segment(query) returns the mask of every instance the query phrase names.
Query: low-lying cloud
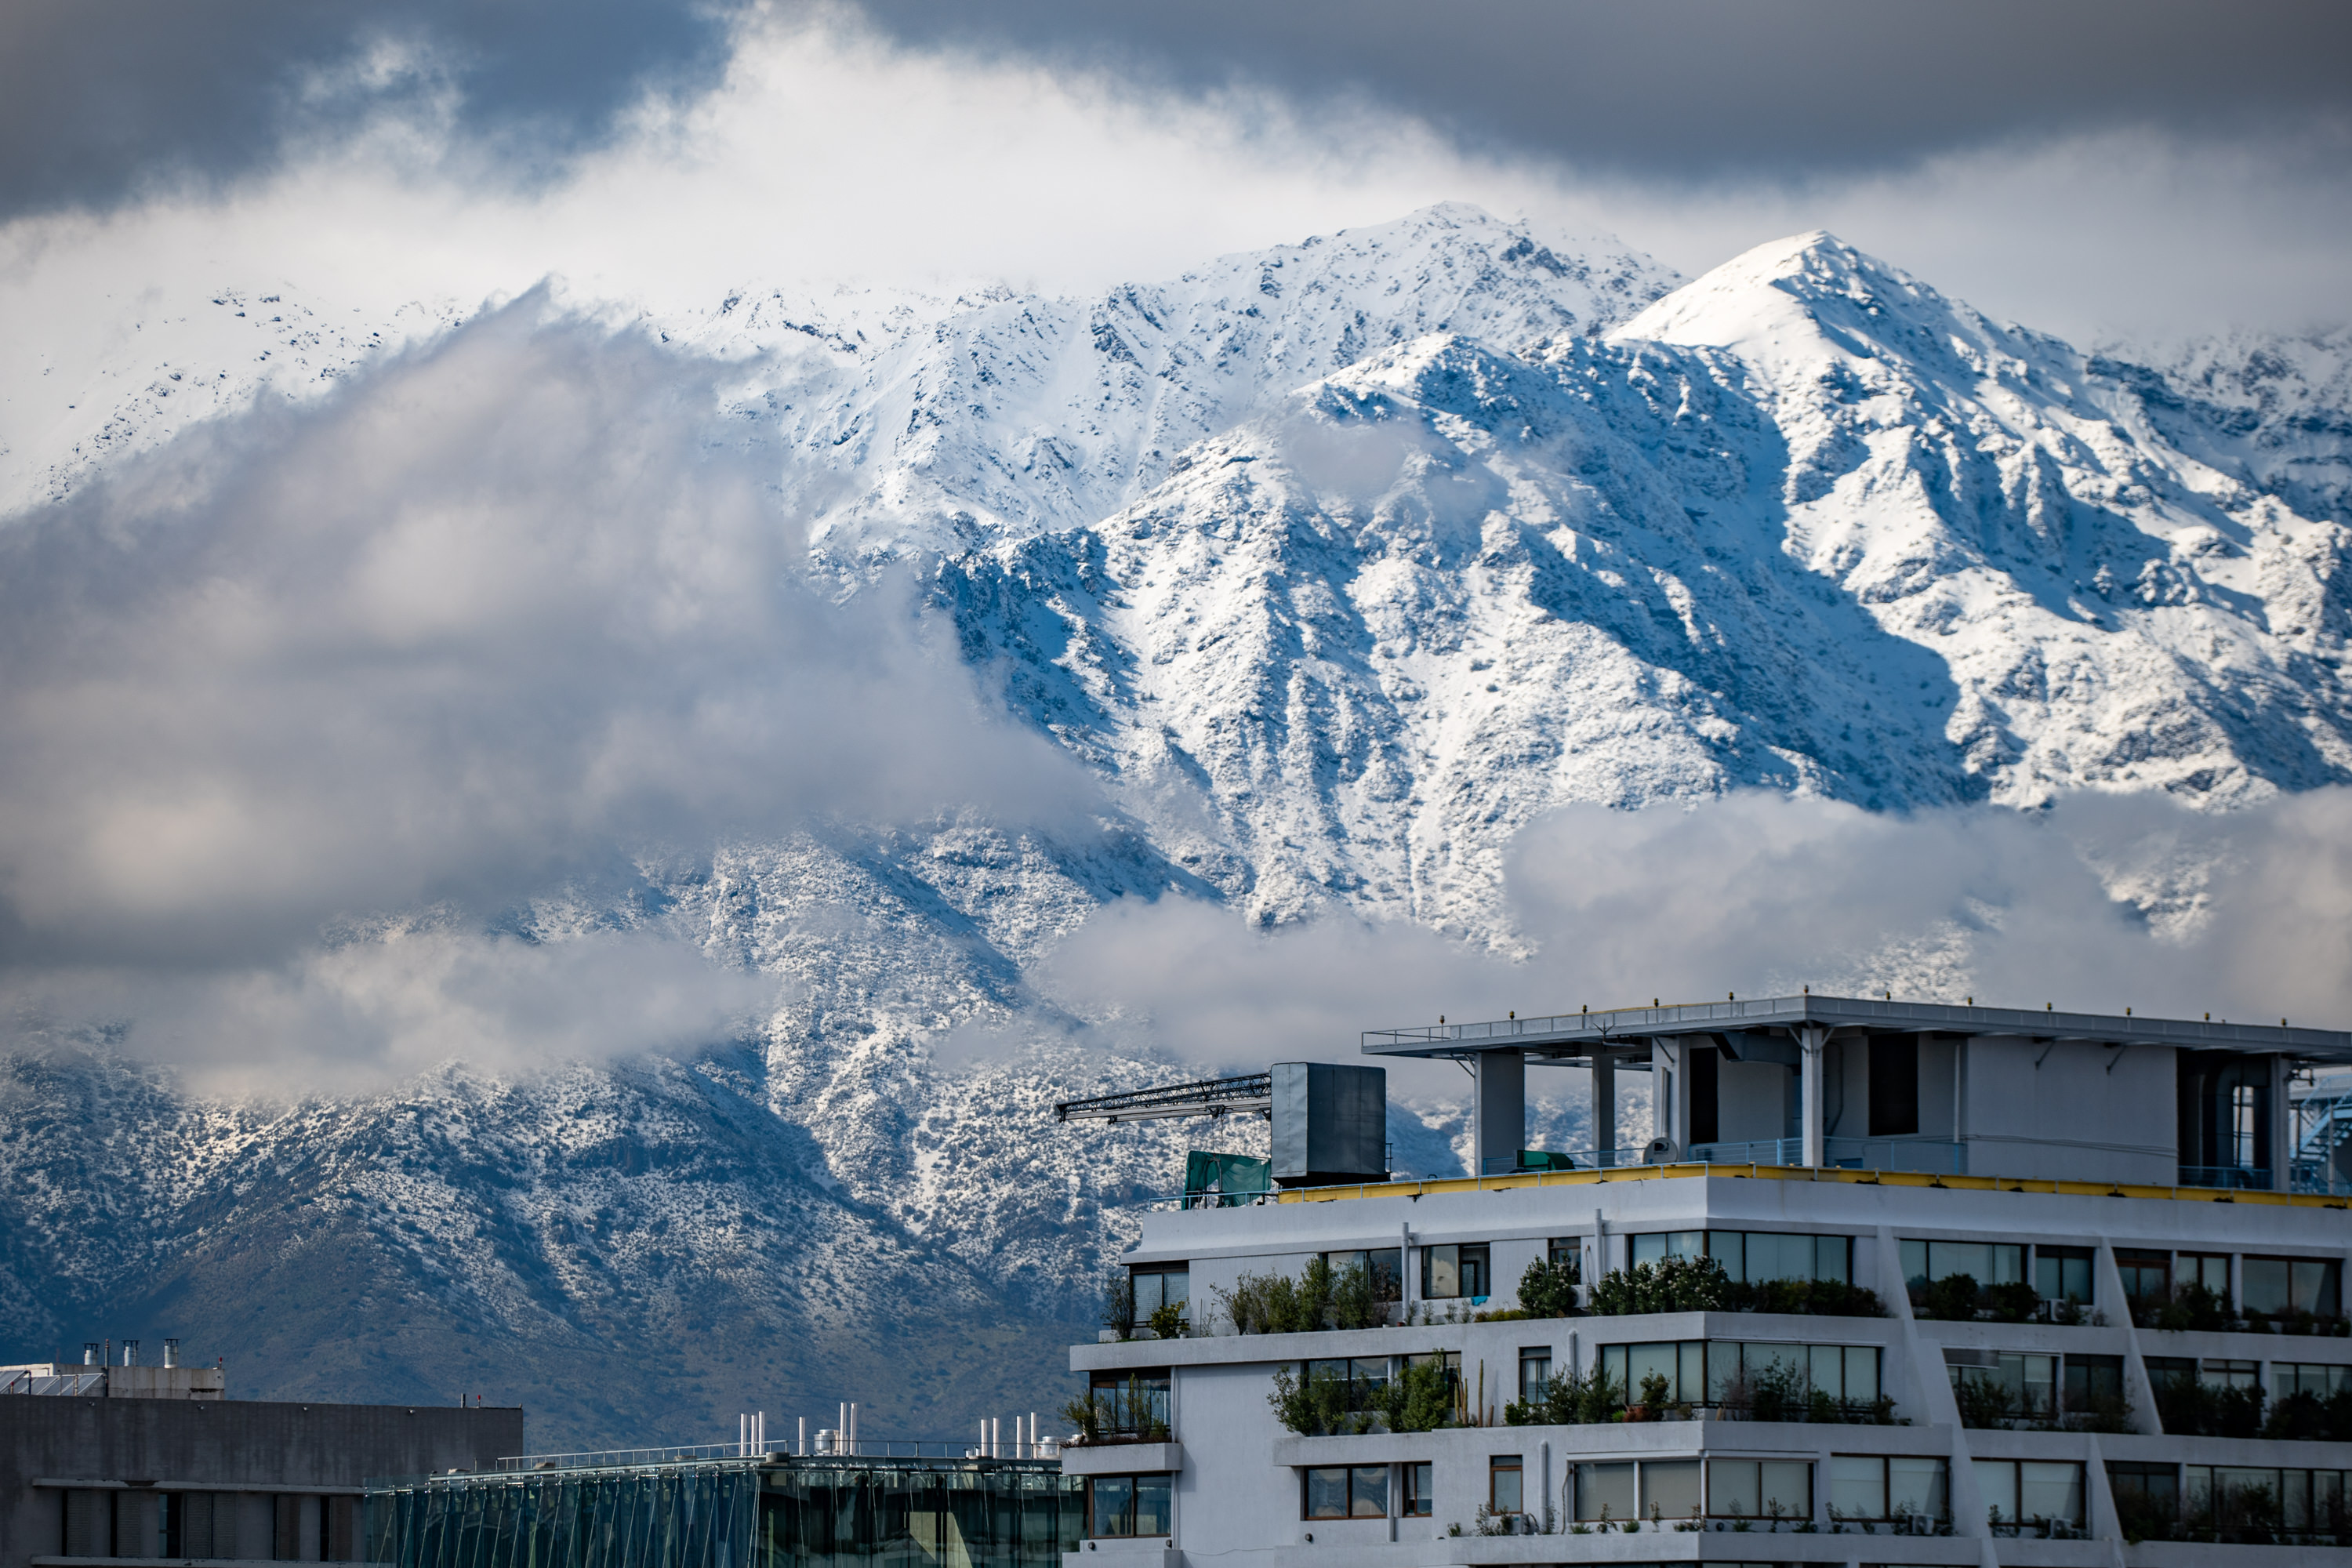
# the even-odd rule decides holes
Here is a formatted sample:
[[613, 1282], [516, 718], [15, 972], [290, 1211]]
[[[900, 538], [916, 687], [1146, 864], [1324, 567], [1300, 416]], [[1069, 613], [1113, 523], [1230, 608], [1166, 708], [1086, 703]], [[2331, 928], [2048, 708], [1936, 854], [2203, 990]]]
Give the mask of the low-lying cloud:
[[[1038, 974], [1042, 990], [1073, 1011], [1147, 1036], [1202, 1068], [1243, 1069], [1279, 1058], [1357, 1059], [1359, 1030], [1454, 1021], [1798, 990], [2057, 1008], [2343, 1026], [2352, 1023], [2352, 790], [2328, 788], [2219, 816], [2152, 797], [2077, 796], [2035, 816], [1986, 806], [1892, 816], [1831, 801], [1747, 793], [1688, 808], [1569, 808], [1537, 822], [1516, 843], [1507, 885], [1525, 958], [1469, 947], [1415, 925], [1330, 920], [1265, 933], [1195, 902], [1129, 900], [1108, 909], [1055, 952]], [[1394, 1080], [1402, 1093], [1459, 1093], [1444, 1068], [1409, 1068]]]
[[[806, 578], [804, 538], [779, 511], [757, 455], [719, 426], [712, 374], [638, 336], [555, 315], [533, 296], [318, 403], [205, 426], [0, 539], [0, 982], [100, 970], [246, 976], [256, 1014], [367, 1056], [404, 1058], [413, 1034], [389, 1005], [383, 1042], [323, 1022], [372, 988], [370, 963], [392, 963], [414, 990], [435, 967], [320, 943], [329, 929], [429, 907], [477, 923], [572, 878], [610, 878], [636, 851], [782, 833], [812, 822], [909, 823], [967, 808], [1009, 823], [1084, 823], [1093, 786], [1051, 743], [996, 717], [952, 648], [928, 641], [903, 586], [882, 582], [845, 603], [821, 596]], [[483, 986], [526, 961], [496, 945], [477, 952]]]

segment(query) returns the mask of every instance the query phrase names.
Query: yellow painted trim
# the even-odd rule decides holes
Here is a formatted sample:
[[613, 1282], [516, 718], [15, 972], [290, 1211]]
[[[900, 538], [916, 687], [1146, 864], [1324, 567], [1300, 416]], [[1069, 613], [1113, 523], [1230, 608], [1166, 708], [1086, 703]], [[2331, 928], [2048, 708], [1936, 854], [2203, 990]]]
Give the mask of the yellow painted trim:
[[1610, 1182], [1689, 1179], [1704, 1177], [1837, 1183], [1841, 1184], [2261, 1205], [2341, 1210], [2352, 1208], [2352, 1197], [2140, 1184], [1748, 1164], [1678, 1163], [1561, 1172], [1526, 1172], [1488, 1178], [1457, 1178], [1363, 1184], [1357, 1186], [1283, 1190], [1276, 1197], [1282, 1204], [1325, 1202], [1373, 1197], [1414, 1197], [1441, 1194], [1517, 1191], [1531, 1187], [1586, 1185]]

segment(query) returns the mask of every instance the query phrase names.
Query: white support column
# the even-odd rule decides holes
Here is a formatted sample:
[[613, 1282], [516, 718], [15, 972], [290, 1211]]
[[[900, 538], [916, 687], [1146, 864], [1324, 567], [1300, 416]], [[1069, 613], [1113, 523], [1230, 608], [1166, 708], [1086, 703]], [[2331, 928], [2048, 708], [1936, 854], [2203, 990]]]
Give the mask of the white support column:
[[1825, 1164], [1823, 1057], [1828, 1030], [1822, 1026], [1807, 1025], [1800, 1028], [1802, 1162], [1806, 1167], [1818, 1168]]
[[1688, 1088], [1686, 1073], [1683, 1069], [1686, 1052], [1682, 1040], [1652, 1040], [1653, 1117], [1653, 1137], [1672, 1141], [1678, 1152], [1686, 1150], [1688, 1127]]

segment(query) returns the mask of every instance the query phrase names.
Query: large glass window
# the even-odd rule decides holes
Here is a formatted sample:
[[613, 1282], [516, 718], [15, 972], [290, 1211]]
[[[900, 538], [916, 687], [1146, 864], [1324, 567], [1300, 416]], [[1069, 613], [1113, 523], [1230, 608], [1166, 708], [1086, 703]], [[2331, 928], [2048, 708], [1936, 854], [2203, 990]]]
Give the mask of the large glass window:
[[2053, 1521], [2080, 1526], [2084, 1517], [2082, 1465], [2076, 1462], [1995, 1459], [1972, 1460], [1976, 1483], [1993, 1523], [2007, 1524]]
[[1430, 1462], [1407, 1463], [1400, 1467], [1403, 1488], [1401, 1512], [1407, 1517], [1427, 1518], [1433, 1515], [1433, 1464]]
[[2242, 1306], [2246, 1311], [2273, 1315], [2299, 1312], [2332, 1318], [2340, 1311], [2340, 1263], [2335, 1260], [2247, 1257], [2242, 1264]]
[[1099, 1537], [1139, 1537], [1166, 1536], [1171, 1532], [1172, 1517], [1171, 1502], [1171, 1479], [1168, 1474], [1091, 1477], [1088, 1534]]
[[[1960, 1393], [1965, 1413], [1978, 1390], [2000, 1390], [2006, 1394], [2006, 1413], [2018, 1416], [2045, 1417], [2054, 1413], [2059, 1358], [2054, 1355], [1998, 1352], [1994, 1366], [1947, 1366], [1952, 1386]], [[1975, 1408], [1990, 1413], [2000, 1409], [1999, 1400], [1977, 1402]]]
[[1832, 1457], [1829, 1504], [1832, 1519], [1864, 1521], [1920, 1517], [1941, 1519], [1948, 1515], [1948, 1461], [1940, 1457], [1848, 1456]]
[[2181, 1254], [2175, 1258], [2174, 1276], [2179, 1286], [2198, 1285], [2225, 1303], [2231, 1300], [2231, 1258], [2227, 1255], [2196, 1254]]
[[1880, 1348], [1873, 1346], [1803, 1345], [1761, 1342], [1685, 1341], [1603, 1345], [1597, 1352], [1601, 1367], [1633, 1404], [1641, 1401], [1645, 1379], [1655, 1376], [1665, 1380], [1665, 1403], [1713, 1406], [1753, 1396], [1763, 1387], [1802, 1401], [1817, 1389], [1843, 1406], [1866, 1406], [1880, 1398]]
[[1490, 1293], [1489, 1248], [1488, 1244], [1444, 1244], [1422, 1247], [1423, 1297], [1428, 1300], [1486, 1300]]
[[2189, 1465], [2182, 1467], [2182, 1492], [2189, 1517], [2224, 1528], [2244, 1525], [2336, 1532], [2342, 1531], [2348, 1489], [2346, 1471]]
[[1384, 1518], [1387, 1514], [1389, 1466], [1383, 1465], [1309, 1468], [1302, 1471], [1302, 1519]]
[[2272, 1363], [2273, 1385], [2270, 1392], [2273, 1399], [2282, 1399], [2296, 1393], [2307, 1393], [2325, 1400], [2352, 1386], [2352, 1366], [2333, 1363]]
[[1368, 1277], [1375, 1300], [1381, 1302], [1394, 1302], [1402, 1300], [1402, 1248], [1325, 1252], [1322, 1256], [1336, 1281], [1352, 1270], [1362, 1269]]
[[1916, 1289], [1954, 1275], [1968, 1275], [1980, 1287], [2023, 1282], [2024, 1249], [2022, 1244], [1907, 1239], [1900, 1241], [1901, 1259], [1907, 1286]]
[[1096, 1371], [1089, 1375], [1089, 1396], [1102, 1432], [1113, 1436], [1162, 1439], [1170, 1437], [1171, 1381], [1167, 1368], [1132, 1371]]
[[1707, 1512], [1712, 1516], [1738, 1519], [1801, 1520], [1811, 1518], [1811, 1464], [1801, 1461], [1732, 1459], [1712, 1459], [1707, 1462]]
[[1636, 1498], [1635, 1464], [1630, 1462], [1582, 1463], [1577, 1466], [1576, 1512], [1579, 1521], [1623, 1521], [1640, 1517]]
[[2170, 1259], [2167, 1253], [2118, 1248], [2116, 1255], [2126, 1297], [2131, 1301], [2161, 1300], [2168, 1293]]
[[1135, 1298], [1135, 1316], [1137, 1322], [1148, 1322], [1152, 1314], [1164, 1306], [1175, 1306], [1189, 1322], [1189, 1262], [1136, 1265], [1131, 1270]]
[[2099, 1403], [2123, 1400], [2124, 1358], [2116, 1355], [2068, 1354], [2063, 1360], [2063, 1384], [2066, 1407], [2076, 1412], [2085, 1410]]
[[2037, 1294], [2048, 1302], [2071, 1301], [2078, 1305], [2089, 1305], [2095, 1298], [2093, 1286], [2095, 1252], [2089, 1247], [2034, 1247], [2034, 1282]]
[[1642, 1460], [1640, 1467], [1643, 1516], [1678, 1521], [1697, 1519], [1703, 1515], [1702, 1465], [1698, 1459]]

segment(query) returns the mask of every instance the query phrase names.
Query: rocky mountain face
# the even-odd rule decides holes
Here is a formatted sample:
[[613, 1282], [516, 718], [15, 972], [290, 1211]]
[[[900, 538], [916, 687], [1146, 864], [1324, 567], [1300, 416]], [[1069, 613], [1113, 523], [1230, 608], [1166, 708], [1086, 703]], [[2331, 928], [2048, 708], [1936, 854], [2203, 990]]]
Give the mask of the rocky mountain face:
[[[1257, 926], [1339, 915], [1413, 922], [1516, 952], [1501, 868], [1515, 833], [1563, 804], [1636, 807], [1754, 786], [1895, 810], [1972, 800], [2030, 807], [2072, 788], [2161, 792], [2216, 808], [2352, 777], [2346, 680], [2347, 408], [2342, 342], [2221, 344], [2149, 366], [2001, 325], [1822, 234], [1766, 245], [1688, 284], [1612, 243], [1572, 244], [1452, 205], [1085, 300], [743, 292], [646, 329], [730, 369], [712, 438], [754, 448], [838, 593], [910, 574], [992, 690], [1099, 777], [1117, 820], [1065, 838], [969, 816], [887, 830], [816, 824], [789, 839], [641, 858], [635, 889], [587, 909], [554, 889], [514, 930], [551, 942], [585, 922], [656, 930], [785, 984], [762, 1031], [706, 1053], [499, 1079], [457, 1064], [394, 1092], [274, 1106], [212, 1102], [84, 1035], [27, 1039], [0, 1072], [6, 1352], [42, 1354], [100, 1333], [176, 1332], [251, 1393], [524, 1400], [539, 1447], [723, 1436], [734, 1409], [821, 1415], [844, 1397], [869, 1403], [868, 1429], [955, 1436], [981, 1415], [1055, 1408], [1067, 1391], [1060, 1347], [1090, 1331], [1092, 1282], [1200, 1131], [1177, 1122], [1074, 1133], [1051, 1122], [1054, 1100], [1181, 1074], [1127, 1032], [1045, 999], [1038, 966], [1114, 900], [1187, 898]], [[166, 440], [189, 417], [126, 360], [74, 384], [137, 388], [98, 419], [113, 450]], [[105, 455], [43, 447], [18, 420], [6, 437], [18, 510], [80, 484]], [[1458, 1160], [1454, 1108], [1398, 1103], [1391, 1116], [1399, 1167], [1435, 1172]], [[391, 324], [305, 342], [300, 388], [360, 374]], [[1543, 1142], [1581, 1147], [1584, 1108], [1570, 1097], [1538, 1109]], [[198, 364], [163, 317], [142, 353]], [[248, 375], [247, 396], [313, 395]]]

